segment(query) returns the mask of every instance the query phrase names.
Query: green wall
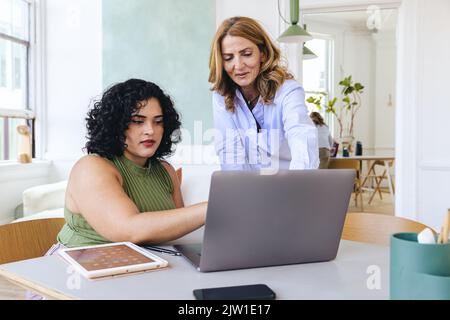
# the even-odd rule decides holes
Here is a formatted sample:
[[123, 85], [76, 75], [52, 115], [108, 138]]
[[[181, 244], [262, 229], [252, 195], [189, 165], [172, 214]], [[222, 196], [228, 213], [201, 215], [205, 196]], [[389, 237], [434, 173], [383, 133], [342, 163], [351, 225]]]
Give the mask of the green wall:
[[[131, 78], [140, 78], [157, 83], [174, 99], [176, 108], [181, 114], [183, 127], [190, 131], [193, 139], [194, 121], [202, 121], [203, 132], [212, 127], [212, 109], [210, 85], [208, 81], [208, 65], [210, 45], [215, 31], [215, 0], [103, 0], [103, 81], [104, 87]], [[185, 136], [184, 143], [189, 142]]]

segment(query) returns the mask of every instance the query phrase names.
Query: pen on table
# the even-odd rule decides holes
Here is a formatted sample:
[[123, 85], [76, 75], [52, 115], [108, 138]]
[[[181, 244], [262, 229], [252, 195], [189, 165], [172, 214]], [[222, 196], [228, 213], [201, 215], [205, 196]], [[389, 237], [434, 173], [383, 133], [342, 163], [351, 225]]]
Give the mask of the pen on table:
[[177, 251], [168, 249], [155, 246], [143, 245], [142, 246], [143, 248], [154, 251], [158, 252], [165, 253], [177, 256], [178, 256], [182, 255]]

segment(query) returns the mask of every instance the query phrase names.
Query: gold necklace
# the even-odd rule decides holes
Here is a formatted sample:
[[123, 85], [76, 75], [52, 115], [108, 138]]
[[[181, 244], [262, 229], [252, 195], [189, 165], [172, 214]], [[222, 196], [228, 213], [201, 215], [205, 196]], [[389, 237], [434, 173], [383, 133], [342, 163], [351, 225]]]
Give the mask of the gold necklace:
[[253, 105], [252, 104], [257, 98], [259, 98], [259, 95], [257, 95], [257, 96], [250, 100], [247, 100], [247, 104], [249, 105]]

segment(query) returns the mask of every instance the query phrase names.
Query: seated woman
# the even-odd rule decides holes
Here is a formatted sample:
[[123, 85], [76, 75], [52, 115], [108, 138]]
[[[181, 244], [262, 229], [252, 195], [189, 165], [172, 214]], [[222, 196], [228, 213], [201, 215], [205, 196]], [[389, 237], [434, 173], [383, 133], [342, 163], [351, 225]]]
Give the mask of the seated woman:
[[132, 79], [113, 86], [104, 93], [100, 101], [96, 102], [87, 117], [87, 140], [86, 147], [88, 155], [83, 157], [74, 165], [69, 178], [65, 201], [65, 217], [66, 223], [58, 235], [58, 242], [67, 247], [74, 247], [124, 241], [136, 243], [160, 243], [178, 238], [202, 226], [205, 220], [207, 204], [203, 203], [188, 207], [184, 207], [179, 183], [174, 168], [162, 159], [171, 153], [172, 145], [180, 140], [178, 134], [180, 125], [179, 116], [174, 108], [172, 100], [155, 84], [141, 80]]

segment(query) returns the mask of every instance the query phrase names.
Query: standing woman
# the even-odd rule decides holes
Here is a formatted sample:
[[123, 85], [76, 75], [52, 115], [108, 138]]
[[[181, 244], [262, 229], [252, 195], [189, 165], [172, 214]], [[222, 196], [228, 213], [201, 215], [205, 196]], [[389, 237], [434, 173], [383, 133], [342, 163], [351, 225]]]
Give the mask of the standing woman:
[[319, 155], [320, 162], [319, 169], [328, 169], [330, 158], [330, 150], [333, 145], [333, 138], [332, 138], [328, 127], [325, 123], [323, 118], [319, 112], [313, 112], [309, 115], [316, 126], [318, 131]]
[[317, 131], [308, 115], [303, 88], [296, 82], [286, 68], [280, 65], [280, 51], [257, 21], [246, 17], [234, 17], [226, 20], [220, 25], [213, 40], [210, 56], [210, 69], [209, 80], [212, 84], [214, 124], [216, 131], [216, 149], [223, 170], [258, 170], [263, 168], [300, 169], [315, 169], [319, 166]]

